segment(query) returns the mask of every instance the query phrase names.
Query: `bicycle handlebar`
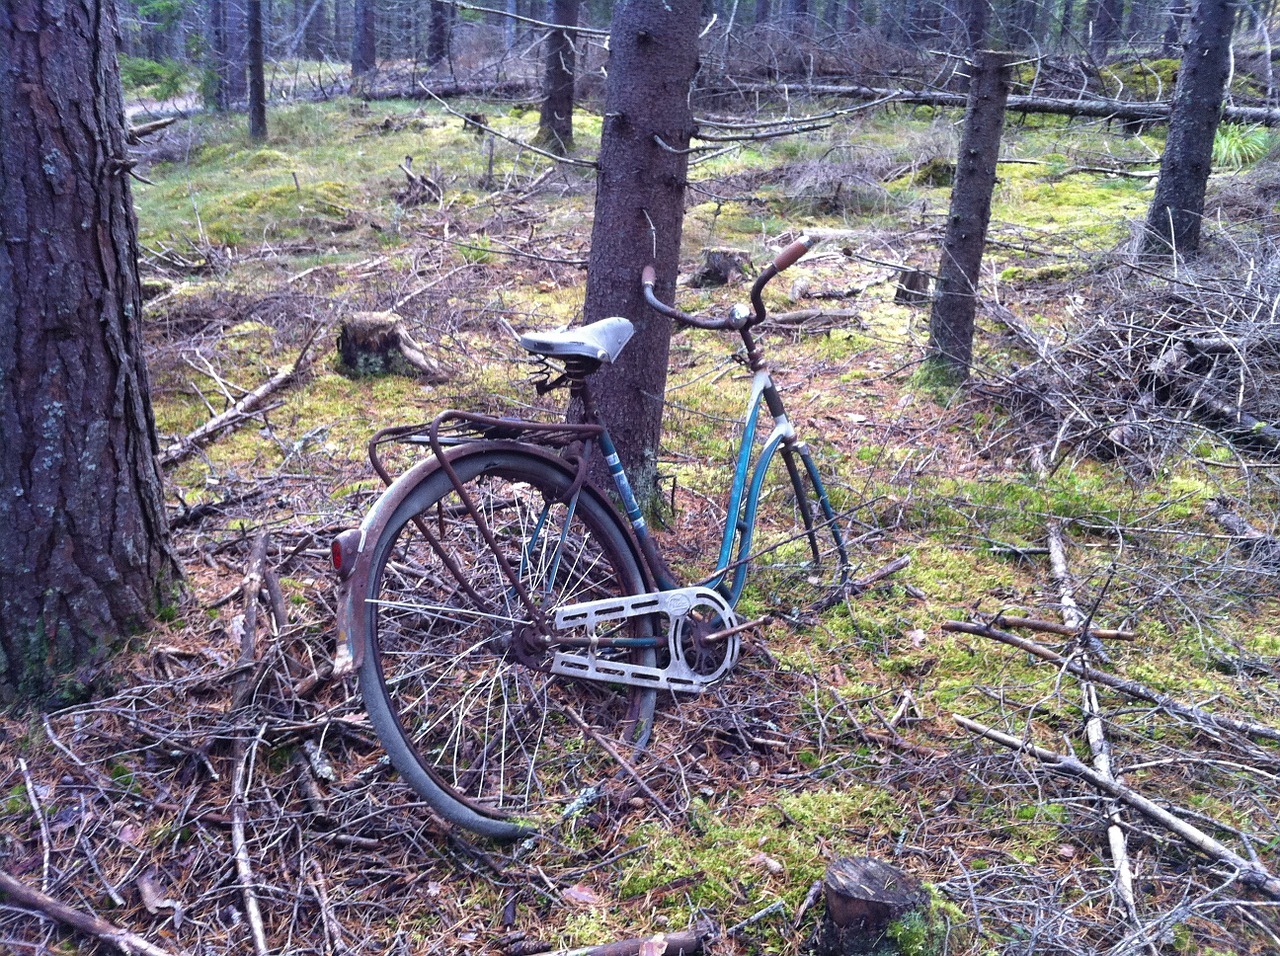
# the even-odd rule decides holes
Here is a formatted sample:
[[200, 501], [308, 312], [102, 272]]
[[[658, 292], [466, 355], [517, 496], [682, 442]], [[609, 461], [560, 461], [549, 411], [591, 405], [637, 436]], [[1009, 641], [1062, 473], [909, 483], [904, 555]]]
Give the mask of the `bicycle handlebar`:
[[684, 324], [710, 330], [744, 330], [765, 320], [766, 313], [761, 296], [762, 289], [779, 273], [790, 267], [815, 246], [820, 239], [804, 235], [793, 242], [780, 252], [769, 266], [764, 269], [753, 285], [750, 295], [755, 315], [741, 306], [735, 306], [727, 317], [719, 319], [699, 318], [662, 303], [652, 289], [656, 281], [656, 271], [653, 265], [646, 265], [642, 271], [642, 285], [644, 297], [649, 305], [660, 313]]

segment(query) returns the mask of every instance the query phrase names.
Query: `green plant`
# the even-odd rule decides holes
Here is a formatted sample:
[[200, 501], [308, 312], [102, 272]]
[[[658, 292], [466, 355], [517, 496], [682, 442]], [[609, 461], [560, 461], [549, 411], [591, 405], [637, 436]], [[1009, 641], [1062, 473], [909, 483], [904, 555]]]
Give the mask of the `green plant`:
[[1212, 152], [1212, 161], [1214, 166], [1237, 170], [1256, 162], [1267, 154], [1271, 146], [1273, 137], [1269, 130], [1259, 125], [1247, 126], [1235, 123], [1222, 123], [1218, 128], [1214, 140]]

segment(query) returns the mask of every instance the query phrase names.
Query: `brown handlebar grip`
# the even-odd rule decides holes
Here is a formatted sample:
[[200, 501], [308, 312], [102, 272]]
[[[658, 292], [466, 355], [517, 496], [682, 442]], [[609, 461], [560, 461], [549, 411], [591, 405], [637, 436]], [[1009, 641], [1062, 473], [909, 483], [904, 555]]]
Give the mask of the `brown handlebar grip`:
[[816, 244], [817, 240], [808, 236], [802, 236], [783, 250], [774, 260], [772, 264], [776, 272], [780, 272], [792, 265], [803, 256]]
[[656, 271], [653, 265], [646, 265], [642, 271], [642, 285], [652, 286], [656, 281]]

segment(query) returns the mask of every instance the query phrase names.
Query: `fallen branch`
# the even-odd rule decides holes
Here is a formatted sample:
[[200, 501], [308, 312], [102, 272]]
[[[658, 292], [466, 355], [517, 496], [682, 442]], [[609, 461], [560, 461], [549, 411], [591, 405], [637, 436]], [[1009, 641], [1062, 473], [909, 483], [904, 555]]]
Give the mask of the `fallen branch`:
[[179, 116], [164, 118], [141, 124], [130, 126], [126, 132], [126, 140], [129, 145], [139, 145], [142, 139], [175, 123], [185, 117]]
[[[994, 626], [1024, 628], [1030, 630], [1076, 638], [1080, 635], [1080, 628], [1060, 623], [997, 613], [990, 623]], [[1105, 640], [1135, 641], [1138, 637], [1134, 631], [1091, 627], [1088, 632], [1093, 636]]]
[[1259, 864], [1247, 860], [1207, 834], [1128, 787], [1101, 775], [1073, 756], [1056, 753], [976, 722], [957, 713], [952, 718], [962, 727], [1013, 750], [1030, 754], [1050, 769], [1084, 780], [1128, 805], [1182, 838], [1186, 843], [1206, 855], [1235, 869], [1240, 882], [1275, 900], [1280, 900], [1280, 880]]
[[222, 433], [237, 427], [259, 410], [271, 395], [301, 378], [309, 370], [311, 363], [310, 349], [314, 342], [327, 325], [321, 324], [314, 328], [303, 343], [295, 362], [281, 367], [267, 382], [245, 395], [230, 408], [211, 419], [202, 426], [160, 452], [157, 459], [162, 467], [178, 463], [191, 456], [197, 449], [219, 437]]
[[1170, 713], [1185, 719], [1198, 727], [1228, 730], [1253, 737], [1280, 742], [1280, 731], [1272, 727], [1213, 714], [1198, 707], [1186, 704], [1134, 681], [1118, 677], [1067, 658], [1044, 646], [990, 626], [956, 621], [946, 621], [941, 625], [943, 630], [987, 637], [1017, 648], [1063, 668], [1076, 675], [1117, 690], [1131, 697], [1155, 704]]
[[230, 408], [216, 416], [184, 437], [160, 452], [158, 460], [161, 466], [166, 467], [183, 461], [225, 432], [232, 430], [254, 415], [271, 395], [294, 382], [306, 368], [300, 363], [281, 367], [269, 380], [243, 397]]
[[247, 814], [246, 802], [247, 766], [255, 751], [261, 735], [247, 747], [243, 737], [238, 738], [236, 742], [232, 780], [231, 823], [231, 839], [238, 881], [244, 901], [247, 921], [250, 927], [257, 956], [268, 956], [265, 930], [255, 890], [255, 880], [245, 837]]
[[628, 939], [591, 947], [558, 950], [545, 954], [545, 956], [692, 956], [702, 951], [705, 936], [699, 932], [687, 931], [682, 933], [658, 934], [651, 937]]
[[783, 313], [772, 314], [768, 318], [766, 325], [776, 325], [793, 326], [809, 324], [821, 320], [826, 320], [833, 325], [839, 322], [851, 322], [859, 327], [863, 325], [861, 313], [854, 309], [825, 310], [813, 308]]
[[93, 937], [131, 956], [172, 956], [169, 952], [154, 945], [143, 938], [95, 915], [77, 910], [46, 894], [25, 885], [4, 871], [0, 869], [0, 897], [5, 897], [18, 906], [38, 912], [82, 934]]

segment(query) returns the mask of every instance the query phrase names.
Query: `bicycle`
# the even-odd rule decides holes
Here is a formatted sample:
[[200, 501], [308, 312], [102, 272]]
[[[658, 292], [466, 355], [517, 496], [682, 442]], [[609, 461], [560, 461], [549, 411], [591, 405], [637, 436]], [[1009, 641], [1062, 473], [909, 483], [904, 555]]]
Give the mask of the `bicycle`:
[[[762, 293], [769, 281], [809, 251], [815, 241], [804, 236], [783, 250], [751, 287], [751, 310], [739, 305], [719, 320], [686, 314], [656, 299], [652, 266], [643, 269], [643, 291], [649, 306], [687, 326], [740, 333], [752, 384], [716, 568], [693, 584], [680, 585], [659, 553], [587, 384], [591, 373], [618, 358], [634, 330], [626, 318], [609, 318], [569, 331], [524, 334], [519, 344], [544, 363], [539, 392], [564, 387], [583, 410], [582, 424], [540, 422], [448, 410], [425, 425], [395, 426], [378, 432], [368, 444], [373, 467], [389, 486], [357, 527], [333, 540], [332, 560], [339, 579], [339, 634], [351, 650], [370, 721], [400, 776], [446, 821], [497, 841], [529, 836], [542, 820], [570, 813], [593, 798], [620, 755], [604, 734], [637, 751], [648, 743], [658, 693], [701, 694], [724, 678], [738, 661], [745, 624], [735, 612], [750, 570], [766, 561], [809, 577], [826, 574], [837, 590], [849, 579], [849, 561], [839, 522], [809, 450], [797, 436], [752, 330], [767, 318]], [[775, 456], [785, 465], [789, 517], [762, 522], [759, 508]], [[427, 445], [432, 454], [393, 481], [378, 452], [388, 441]], [[594, 455], [603, 455], [624, 515], [587, 475]], [[774, 421], [768, 433], [758, 428], [763, 409]]]

